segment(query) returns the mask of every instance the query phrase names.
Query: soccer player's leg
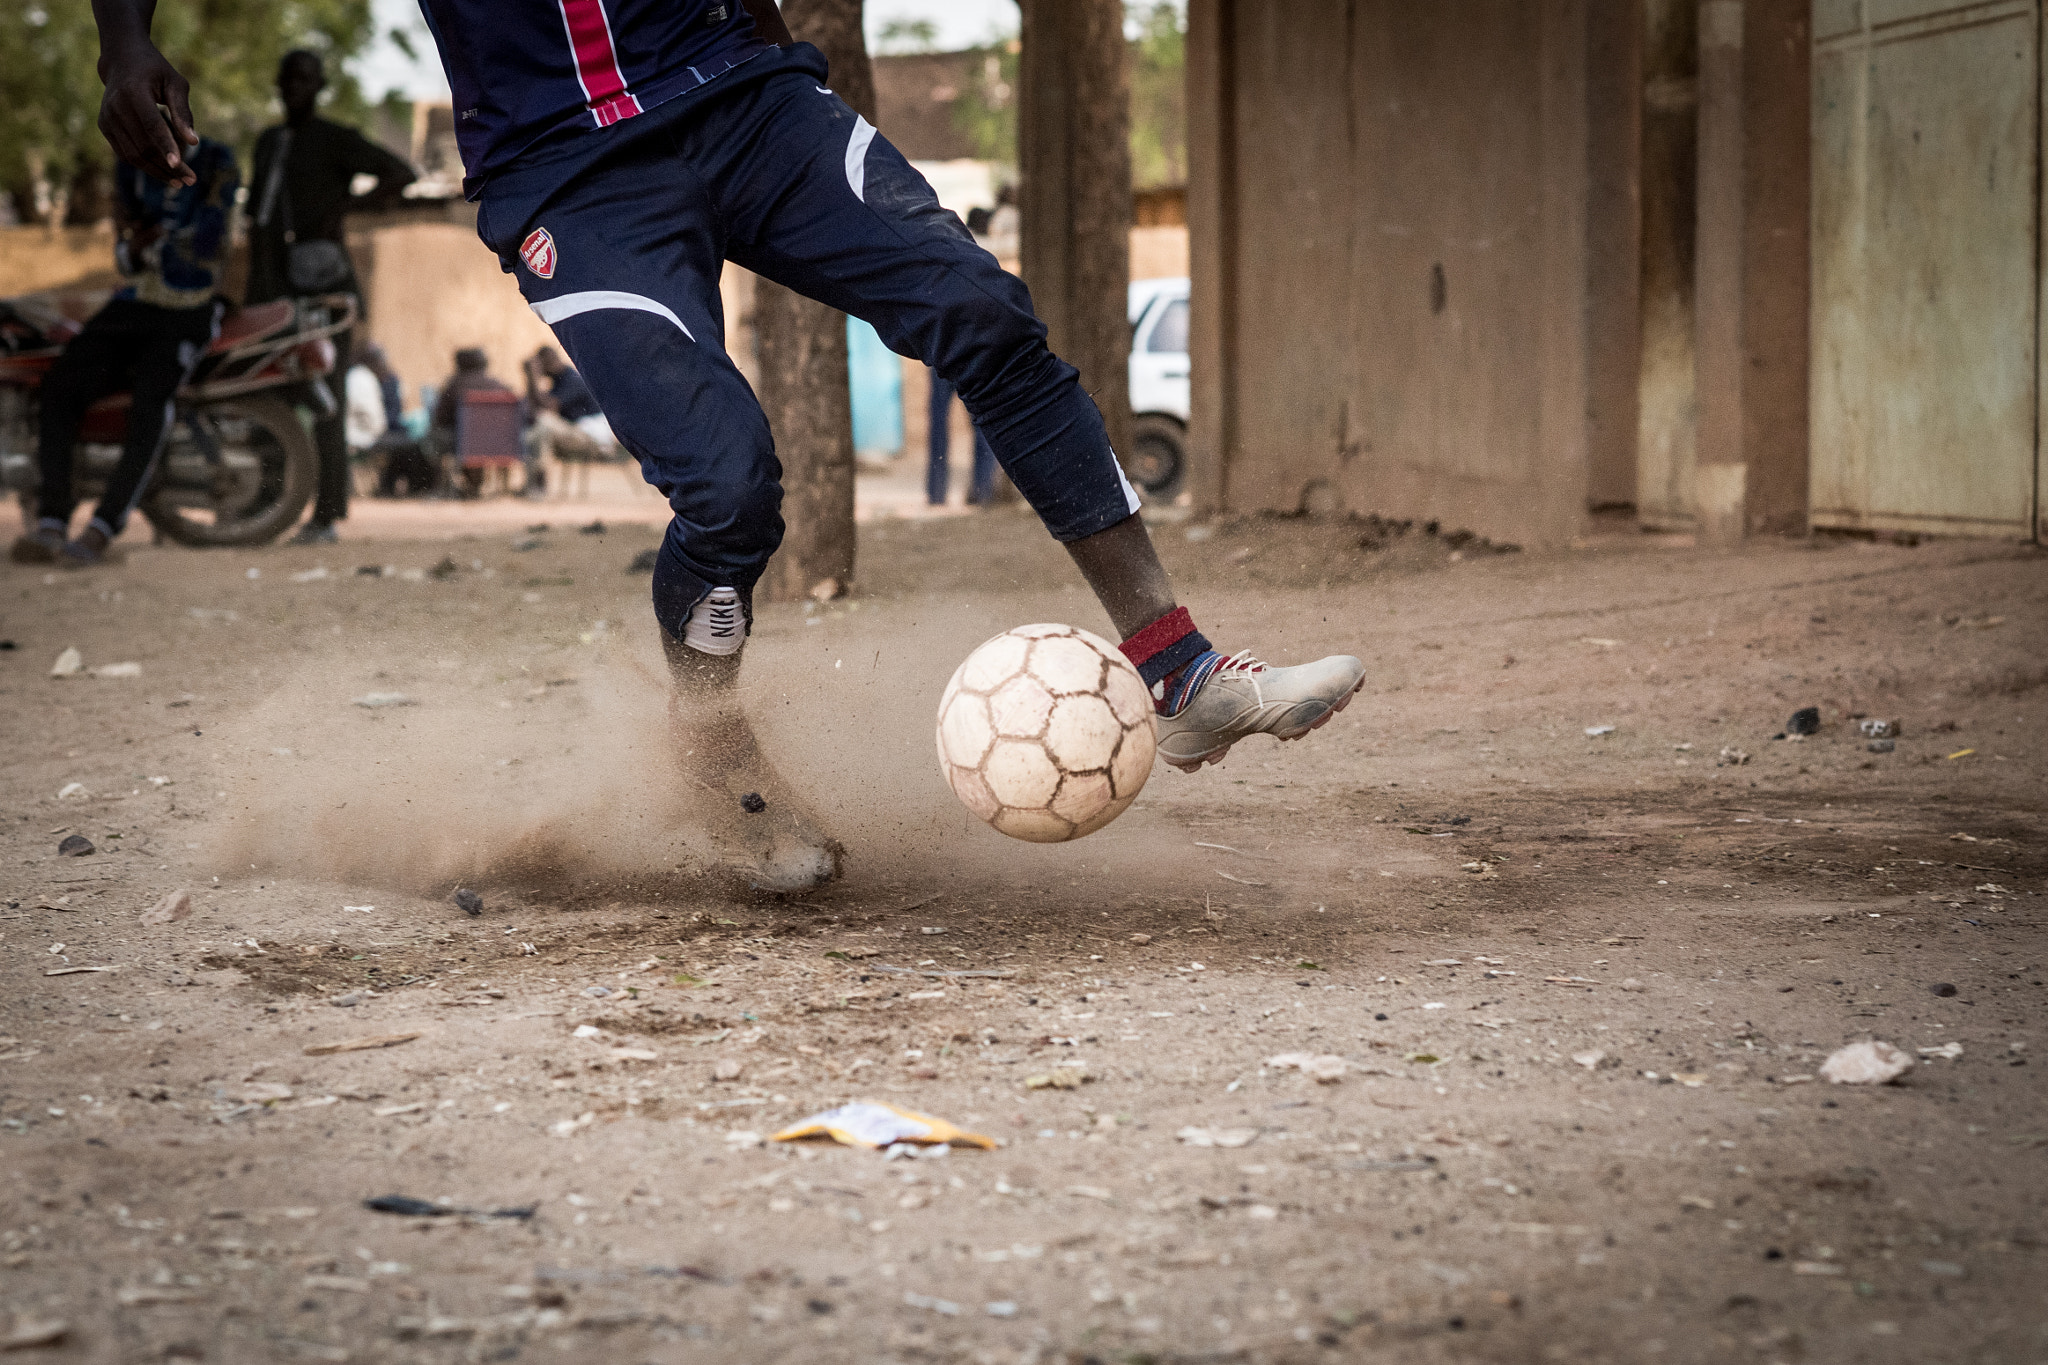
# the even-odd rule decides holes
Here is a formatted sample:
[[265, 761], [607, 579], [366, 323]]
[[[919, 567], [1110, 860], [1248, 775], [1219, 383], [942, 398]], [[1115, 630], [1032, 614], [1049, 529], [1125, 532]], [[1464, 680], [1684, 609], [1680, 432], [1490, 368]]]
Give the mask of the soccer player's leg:
[[531, 209], [513, 194], [485, 196], [492, 243], [515, 268], [522, 290], [586, 380], [621, 444], [673, 509], [654, 574], [653, 599], [671, 677], [670, 740], [693, 798], [687, 815], [710, 830], [719, 862], [765, 889], [802, 891], [837, 876], [842, 852], [763, 754], [746, 717], [738, 684], [754, 586], [782, 537], [780, 474], [765, 416], [723, 345], [722, 307], [717, 286], [722, 260], [711, 212], [670, 162], [652, 154], [587, 169], [572, 193]]
[[758, 142], [778, 157], [777, 174], [739, 177], [760, 199], [738, 201], [729, 252], [743, 266], [871, 322], [893, 350], [924, 360], [955, 386], [997, 459], [1056, 539], [1065, 544], [1123, 637], [1123, 649], [1154, 692], [1164, 761], [1189, 771], [1220, 759], [1237, 741], [1258, 733], [1296, 739], [1327, 722], [1363, 686], [1364, 664], [1346, 654], [1287, 669], [1212, 649], [1176, 600], [1138, 513], [1139, 498], [1113, 456], [1102, 419], [1072, 367], [1051, 353], [1025, 288], [977, 244], [908, 161], [834, 95], [799, 78], [782, 78], [764, 90], [757, 116], [770, 125]]

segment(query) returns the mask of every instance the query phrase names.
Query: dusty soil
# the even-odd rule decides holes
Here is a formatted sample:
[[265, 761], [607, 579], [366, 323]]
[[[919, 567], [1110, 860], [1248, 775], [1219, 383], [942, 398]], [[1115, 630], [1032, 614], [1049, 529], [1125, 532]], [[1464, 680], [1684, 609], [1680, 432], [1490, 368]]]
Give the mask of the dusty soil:
[[[749, 652], [754, 707], [772, 749], [835, 821], [852, 854], [846, 881], [802, 902], [729, 893], [693, 874], [688, 795], [670, 779], [645, 582], [625, 569], [652, 529], [299, 550], [206, 554], [147, 547], [100, 573], [7, 572], [0, 627], [0, 781], [0, 1331], [69, 1326], [23, 1359], [951, 1361], [2043, 1361], [2048, 1345], [2048, 1097], [2044, 1097], [2048, 557], [2010, 545], [1763, 544], [1736, 556], [1616, 545], [1546, 558], [1344, 523], [1264, 520], [1161, 529], [1163, 546], [1211, 637], [1281, 659], [1341, 646], [1371, 659], [1368, 687], [1341, 720], [1300, 745], [1253, 744], [1198, 778], [1163, 770], [1117, 825], [1072, 847], [1017, 846], [972, 822], [946, 794], [931, 757], [931, 710], [955, 661], [1002, 626], [1100, 615], [1026, 518], [1004, 515], [865, 528], [861, 595], [823, 609], [769, 608]], [[1001, 1140], [934, 1161], [760, 1141], [779, 1126], [854, 1097], [915, 1107]], [[1815, 1078], [1831, 1049], [1874, 1036], [1920, 1059], [1899, 1085], [1835, 1087]], [[530, 1219], [378, 1214], [362, 1201], [393, 1193]], [[1297, 1050], [1346, 1058], [1333, 1085], [1261, 1063]], [[46, 676], [66, 645], [140, 677]], [[1896, 752], [1870, 753], [1851, 716], [1899, 720]], [[191, 918], [145, 926], [142, 911], [184, 886]], [[1821, 708], [1819, 735], [1773, 740], [1801, 705]], [[323, 1044], [414, 1032], [393, 1047], [308, 1056]], [[480, 918], [449, 901], [458, 880], [484, 895]], [[1028, 1088], [1063, 1069], [1088, 1076], [1074, 1089]]]

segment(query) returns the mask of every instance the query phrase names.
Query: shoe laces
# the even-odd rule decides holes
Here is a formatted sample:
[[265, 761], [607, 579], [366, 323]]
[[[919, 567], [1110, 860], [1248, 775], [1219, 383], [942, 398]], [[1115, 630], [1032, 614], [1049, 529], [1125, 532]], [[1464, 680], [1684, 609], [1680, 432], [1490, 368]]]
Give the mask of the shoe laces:
[[1256, 675], [1269, 667], [1246, 650], [1227, 657], [1211, 649], [1190, 663], [1162, 699], [1161, 713], [1169, 718], [1179, 715], [1199, 691], [1217, 673], [1230, 672], [1243, 674], [1253, 683], [1256, 702], [1262, 709], [1265, 705], [1262, 688]]

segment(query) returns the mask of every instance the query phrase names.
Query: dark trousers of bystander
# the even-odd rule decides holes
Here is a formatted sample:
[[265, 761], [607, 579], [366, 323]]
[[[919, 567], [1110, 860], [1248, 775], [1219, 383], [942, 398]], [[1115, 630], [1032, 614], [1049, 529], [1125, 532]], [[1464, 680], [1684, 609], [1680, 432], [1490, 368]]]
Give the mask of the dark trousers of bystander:
[[336, 365], [326, 380], [336, 399], [336, 409], [331, 416], [317, 420], [313, 425], [313, 435], [318, 458], [318, 482], [312, 522], [317, 525], [329, 525], [347, 517], [351, 478], [349, 453], [346, 440], [344, 396], [345, 380], [352, 362], [352, 333], [344, 332], [335, 337]]
[[93, 519], [109, 540], [117, 538], [146, 489], [172, 415], [175, 394], [206, 349], [218, 326], [218, 304], [176, 310], [119, 298], [106, 305], [65, 348], [46, 375], [40, 389], [39, 459], [41, 478], [38, 513], [44, 526], [64, 532], [75, 509], [74, 453], [86, 412], [96, 400], [126, 389], [131, 395], [122, 455], [103, 492]]
[[[928, 413], [928, 451], [927, 492], [929, 505], [942, 506], [948, 501], [949, 482], [950, 419], [955, 388], [934, 370], [930, 370], [930, 395]], [[993, 497], [997, 463], [994, 452], [978, 429], [974, 427], [972, 476], [967, 498], [970, 505], [986, 504]]]

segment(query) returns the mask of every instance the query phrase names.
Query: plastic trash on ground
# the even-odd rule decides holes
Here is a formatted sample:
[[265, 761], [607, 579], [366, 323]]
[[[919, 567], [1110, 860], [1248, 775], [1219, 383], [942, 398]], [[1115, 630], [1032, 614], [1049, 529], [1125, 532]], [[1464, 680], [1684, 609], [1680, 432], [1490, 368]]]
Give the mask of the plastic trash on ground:
[[888, 1105], [856, 1101], [813, 1116], [771, 1135], [773, 1141], [784, 1142], [826, 1137], [843, 1145], [880, 1149], [899, 1143], [964, 1146], [993, 1150], [999, 1145], [993, 1138], [964, 1131], [940, 1119]]

